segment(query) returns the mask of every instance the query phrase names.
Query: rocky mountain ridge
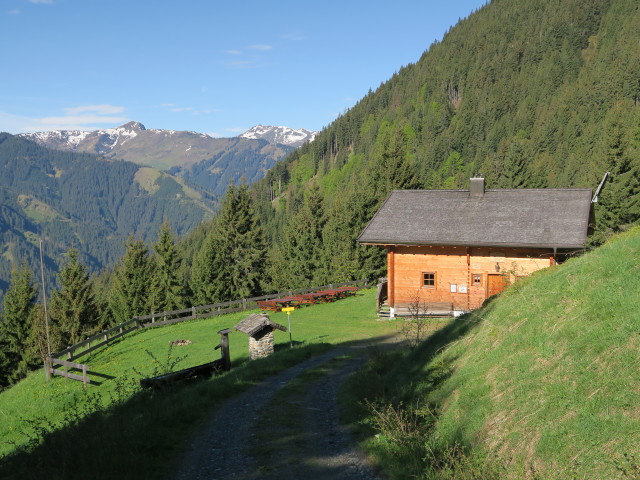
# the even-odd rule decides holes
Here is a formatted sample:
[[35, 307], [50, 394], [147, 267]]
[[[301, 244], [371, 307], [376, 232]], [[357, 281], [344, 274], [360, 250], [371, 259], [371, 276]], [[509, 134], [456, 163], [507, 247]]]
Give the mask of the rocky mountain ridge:
[[245, 182], [251, 183], [263, 177], [276, 162], [292, 151], [295, 147], [280, 143], [273, 143], [267, 138], [283, 140], [300, 139], [307, 134], [278, 126], [276, 131], [269, 135], [270, 127], [263, 127], [259, 130], [265, 138], [256, 133], [250, 138], [245, 137], [215, 138], [205, 134], [191, 131], [148, 129], [140, 122], [129, 122], [118, 127], [89, 132], [77, 131], [57, 131], [22, 134], [18, 137], [33, 141], [39, 145], [51, 149], [98, 155], [104, 158], [126, 160], [142, 166], [147, 166], [170, 173], [202, 187], [217, 196], [222, 195], [230, 181], [240, 183], [244, 177]]
[[272, 144], [279, 144], [291, 146], [297, 148], [301, 146], [305, 143], [313, 141], [317, 134], [317, 132], [304, 129], [295, 129], [283, 126], [273, 126], [257, 125], [243, 133], [238, 137], [250, 139], [263, 139]]

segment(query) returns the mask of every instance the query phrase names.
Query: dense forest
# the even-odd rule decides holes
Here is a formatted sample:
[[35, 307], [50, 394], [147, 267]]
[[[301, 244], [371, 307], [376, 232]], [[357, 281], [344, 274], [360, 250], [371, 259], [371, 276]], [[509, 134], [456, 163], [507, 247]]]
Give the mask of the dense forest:
[[215, 205], [212, 197], [205, 193], [196, 191], [170, 176], [149, 168], [142, 168], [130, 162], [114, 160], [105, 160], [90, 154], [57, 151], [47, 149], [27, 140], [0, 132], [0, 164], [2, 168], [0, 179], [0, 297], [7, 288], [12, 270], [25, 262], [35, 271], [39, 271], [38, 239], [44, 239], [46, 271], [50, 281], [64, 262], [63, 254], [75, 246], [80, 253], [81, 260], [93, 272], [115, 263], [125, 251], [124, 244], [130, 234], [148, 241], [155, 239], [162, 223], [167, 219], [178, 234], [184, 234], [212, 214]]
[[451, 29], [440, 42], [434, 43], [416, 64], [408, 65], [320, 133], [317, 138], [278, 163], [252, 191], [268, 240], [273, 287], [321, 283], [384, 274], [380, 249], [358, 246], [355, 239], [392, 188], [468, 188], [468, 178], [474, 175], [485, 176], [488, 188], [539, 188], [596, 187], [607, 170], [612, 173], [596, 208], [597, 222], [592, 244], [601, 243], [609, 233], [637, 222], [640, 217], [640, 46], [636, 37], [640, 27], [640, 6], [635, 0], [493, 1]]
[[[114, 269], [105, 272], [90, 283], [101, 318], [87, 320], [85, 332], [138, 315], [191, 305], [212, 303], [274, 291], [384, 275], [384, 252], [379, 248], [358, 246], [356, 239], [391, 189], [466, 189], [470, 175], [483, 175], [489, 188], [541, 188], [596, 187], [606, 171], [612, 173], [596, 206], [596, 226], [590, 245], [600, 244], [612, 233], [640, 222], [640, 45], [636, 36], [640, 28], [640, 5], [634, 0], [495, 0], [462, 21], [428, 49], [416, 63], [404, 67], [320, 133], [317, 138], [280, 161], [258, 183], [230, 187], [221, 202], [220, 213], [179, 238], [184, 230], [162, 226], [151, 249], [138, 237], [139, 205], [132, 202], [141, 192], [107, 190], [101, 203], [90, 203], [91, 216], [110, 218], [112, 206], [127, 213], [116, 229], [125, 253]], [[1, 187], [4, 223], [28, 230], [31, 220], [11, 206], [11, 193]], [[88, 220], [85, 242], [99, 255], [108, 236]], [[66, 188], [101, 188], [96, 170], [86, 173], [84, 182]], [[189, 225], [200, 220], [183, 205], [171, 204], [168, 196], [164, 206], [177, 209]], [[43, 191], [60, 177], [52, 166], [42, 166]], [[5, 135], [0, 146], [8, 142], [13, 148], [34, 149], [28, 142], [20, 144]], [[65, 198], [59, 192], [48, 205], [61, 209]], [[111, 168], [130, 168], [127, 163], [103, 162]], [[59, 275], [56, 292], [63, 292], [63, 275]], [[20, 297], [29, 305], [36, 301], [26, 293]], [[77, 271], [77, 256], [70, 255], [70, 263]], [[0, 234], [7, 236], [13, 229], [2, 226]], [[20, 176], [20, 168], [37, 168], [17, 165], [15, 175]], [[24, 276], [17, 275], [15, 281], [25, 283]], [[82, 284], [90, 280], [79, 274]]]

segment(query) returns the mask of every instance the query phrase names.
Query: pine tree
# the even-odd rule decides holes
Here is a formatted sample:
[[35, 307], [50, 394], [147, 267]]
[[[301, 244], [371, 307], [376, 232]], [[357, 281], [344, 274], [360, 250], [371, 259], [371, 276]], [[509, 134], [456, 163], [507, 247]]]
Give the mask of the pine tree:
[[255, 214], [247, 186], [243, 184], [238, 187], [230, 185], [225, 196], [220, 210], [210, 230], [194, 263], [192, 287], [197, 304], [205, 304], [224, 301], [256, 295], [261, 292], [265, 264], [266, 248], [262, 229]]
[[180, 279], [179, 275], [181, 262], [169, 224], [165, 221], [160, 228], [158, 241], [153, 246], [155, 253], [155, 269], [153, 273], [150, 295], [150, 303], [151, 309], [155, 312], [169, 311], [179, 309], [185, 307], [185, 293], [183, 283]]
[[136, 316], [144, 315], [150, 313], [149, 299], [151, 280], [153, 268], [153, 262], [149, 255], [148, 249], [142, 240], [130, 236], [125, 244], [126, 250], [123, 258], [115, 270], [114, 287], [111, 295], [110, 304], [111, 308], [117, 324], [131, 319]]
[[57, 330], [63, 345], [74, 345], [98, 330], [101, 316], [97, 306], [93, 285], [90, 280], [86, 267], [78, 260], [78, 250], [72, 249], [68, 252], [68, 262], [58, 276], [58, 280], [60, 284], [60, 289], [54, 292], [51, 299], [52, 330]]
[[13, 271], [10, 286], [4, 297], [4, 312], [2, 322], [0, 326], [0, 386], [14, 383], [25, 376], [31, 366], [35, 365], [33, 353], [29, 346], [36, 301], [37, 292], [33, 284], [33, 275], [28, 266], [25, 264], [18, 269]]

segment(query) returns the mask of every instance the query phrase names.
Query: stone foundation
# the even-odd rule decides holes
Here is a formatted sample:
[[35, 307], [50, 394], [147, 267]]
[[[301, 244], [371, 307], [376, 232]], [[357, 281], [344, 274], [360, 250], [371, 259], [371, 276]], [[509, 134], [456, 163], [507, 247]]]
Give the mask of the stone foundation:
[[249, 351], [250, 359], [264, 358], [274, 353], [274, 334], [273, 329], [268, 328], [259, 332], [254, 336], [249, 336]]

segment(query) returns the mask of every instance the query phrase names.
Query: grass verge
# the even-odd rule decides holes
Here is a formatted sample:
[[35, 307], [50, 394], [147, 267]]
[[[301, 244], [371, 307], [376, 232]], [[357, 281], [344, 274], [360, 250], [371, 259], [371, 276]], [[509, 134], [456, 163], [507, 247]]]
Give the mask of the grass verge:
[[588, 478], [635, 479], [640, 471], [640, 388], [640, 295], [640, 229], [635, 229], [593, 252], [559, 266], [541, 271], [518, 283], [479, 310], [438, 331], [415, 350], [374, 357], [362, 371], [355, 375], [342, 395], [350, 421], [357, 423], [363, 444], [382, 464], [390, 478], [463, 479], [471, 478], [544, 479]]

